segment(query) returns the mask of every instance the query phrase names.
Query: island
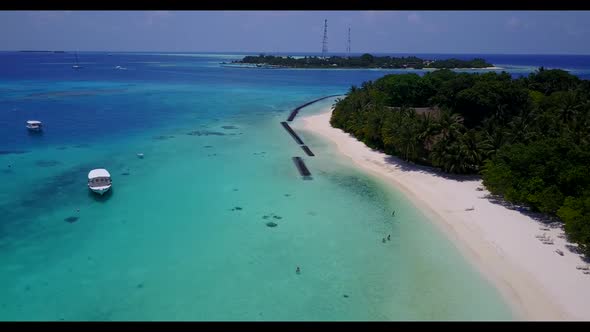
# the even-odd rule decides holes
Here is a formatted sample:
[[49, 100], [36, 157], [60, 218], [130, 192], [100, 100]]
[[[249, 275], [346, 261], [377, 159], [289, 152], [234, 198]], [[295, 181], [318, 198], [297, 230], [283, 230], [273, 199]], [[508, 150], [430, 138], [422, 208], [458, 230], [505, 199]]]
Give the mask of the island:
[[420, 76], [416, 74], [388, 75], [374, 81], [364, 82], [361, 87], [352, 86], [345, 98], [337, 100], [330, 122], [333, 127], [342, 129], [370, 147], [398, 157], [408, 162], [435, 167], [446, 173], [481, 175], [485, 186], [491, 193], [514, 205], [544, 214], [547, 218], [563, 225], [568, 239], [579, 244], [579, 250], [590, 257], [590, 103], [590, 81], [580, 79], [563, 70], [541, 68], [527, 77], [513, 78], [506, 72], [481, 74], [459, 73], [449, 70], [440, 70]]
[[300, 116], [292, 128], [329, 141], [328, 149], [343, 155], [341, 161], [361, 169], [380, 182], [402, 193], [411, 200], [416, 209], [425, 215], [456, 244], [458, 249], [494, 284], [522, 317], [535, 320], [581, 320], [590, 316], [590, 310], [585, 304], [590, 295], [588, 284], [590, 273], [590, 152], [590, 81], [581, 79], [563, 70], [540, 68], [529, 75], [516, 78], [507, 73], [463, 73], [447, 69], [428, 72], [421, 76], [415, 73], [388, 75], [352, 86], [344, 94], [325, 103], [321, 109]]
[[387, 69], [461, 69], [472, 68], [476, 69], [495, 68], [492, 64], [481, 58], [475, 58], [471, 60], [463, 60], [454, 58], [434, 60], [423, 59], [413, 56], [404, 57], [376, 56], [367, 53], [360, 56], [352, 57], [348, 57], [334, 56], [328, 57], [306, 56], [301, 58], [297, 58], [290, 56], [277, 56], [261, 54], [257, 56], [246, 56], [241, 60], [235, 60], [230, 64], [254, 67], [277, 68], [364, 68]]

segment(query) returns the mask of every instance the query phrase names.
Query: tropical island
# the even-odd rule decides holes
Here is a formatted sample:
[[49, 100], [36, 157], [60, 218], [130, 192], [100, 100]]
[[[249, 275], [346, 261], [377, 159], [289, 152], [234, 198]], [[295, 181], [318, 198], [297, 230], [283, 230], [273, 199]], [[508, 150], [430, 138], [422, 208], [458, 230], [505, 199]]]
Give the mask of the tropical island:
[[463, 60], [454, 58], [441, 60], [432, 60], [422, 59], [414, 56], [404, 57], [376, 56], [369, 54], [365, 54], [355, 57], [346, 57], [334, 56], [328, 57], [306, 56], [302, 58], [295, 58], [291, 56], [277, 56], [261, 54], [257, 56], [246, 56], [241, 60], [232, 61], [232, 64], [276, 68], [363, 68], [386, 69], [449, 69], [472, 68], [494, 68], [493, 64], [488, 63], [485, 59], [475, 58], [471, 60]]
[[580, 79], [562, 70], [547, 70], [541, 68], [527, 77], [514, 79], [507, 73], [472, 74], [441, 70], [419, 76], [415, 74], [387, 75], [375, 81], [364, 82], [361, 87], [352, 86], [346, 97], [336, 102], [330, 122], [333, 127], [342, 129], [370, 147], [413, 163], [434, 166], [447, 173], [480, 174], [487, 190], [511, 203], [527, 206], [533, 211], [541, 212], [564, 224], [568, 239], [578, 243], [583, 253], [590, 256], [590, 156], [590, 81]]
[[526, 77], [514, 78], [508, 73], [467, 74], [444, 69], [420, 76], [416, 74], [389, 75], [351, 87], [344, 96], [334, 99], [318, 113], [305, 116], [293, 127], [328, 140], [344, 159], [410, 199], [418, 211], [428, 217], [484, 275], [492, 281], [513, 307], [527, 319], [541, 320], [586, 319], [590, 313], [586, 304], [590, 291], [587, 286], [590, 276], [590, 141], [590, 81], [582, 80], [565, 71], [540, 69]]

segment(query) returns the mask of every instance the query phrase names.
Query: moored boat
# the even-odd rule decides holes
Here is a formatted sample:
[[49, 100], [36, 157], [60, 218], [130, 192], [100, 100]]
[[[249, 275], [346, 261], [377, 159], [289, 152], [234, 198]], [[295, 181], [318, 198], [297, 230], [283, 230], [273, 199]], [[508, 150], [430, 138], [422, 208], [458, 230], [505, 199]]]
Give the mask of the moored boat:
[[110, 174], [106, 169], [94, 169], [89, 172], [88, 177], [88, 185], [89, 189], [98, 194], [102, 195], [110, 189], [112, 185], [112, 182]]
[[28, 120], [26, 126], [27, 129], [33, 131], [40, 131], [42, 128], [42, 123], [41, 121], [33, 120]]

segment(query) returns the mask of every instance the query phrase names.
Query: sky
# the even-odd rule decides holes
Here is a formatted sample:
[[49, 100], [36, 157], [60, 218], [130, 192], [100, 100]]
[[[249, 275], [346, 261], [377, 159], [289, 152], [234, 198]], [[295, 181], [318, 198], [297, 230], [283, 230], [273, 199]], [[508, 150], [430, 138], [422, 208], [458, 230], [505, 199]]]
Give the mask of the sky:
[[328, 52], [345, 52], [348, 28], [351, 28], [351, 49], [353, 53], [481, 53], [516, 54], [590, 54], [590, 11], [0, 11], [0, 50], [54, 50], [103, 51], [212, 52], [321, 52], [324, 20], [328, 19]]

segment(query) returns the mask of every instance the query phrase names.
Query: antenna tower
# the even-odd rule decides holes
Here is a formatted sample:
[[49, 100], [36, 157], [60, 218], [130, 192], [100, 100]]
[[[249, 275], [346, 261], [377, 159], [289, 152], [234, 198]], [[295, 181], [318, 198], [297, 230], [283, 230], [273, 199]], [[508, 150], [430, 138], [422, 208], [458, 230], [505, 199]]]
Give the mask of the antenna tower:
[[351, 43], [350, 30], [350, 26], [348, 29], [348, 34], [347, 47], [347, 51], [346, 49], [349, 58], [350, 58], [351, 48]]
[[322, 45], [322, 58], [325, 58], [325, 56], [328, 51], [328, 46], [327, 27], [327, 19], [325, 19], [324, 30]]

